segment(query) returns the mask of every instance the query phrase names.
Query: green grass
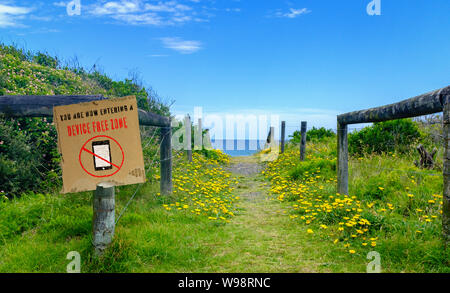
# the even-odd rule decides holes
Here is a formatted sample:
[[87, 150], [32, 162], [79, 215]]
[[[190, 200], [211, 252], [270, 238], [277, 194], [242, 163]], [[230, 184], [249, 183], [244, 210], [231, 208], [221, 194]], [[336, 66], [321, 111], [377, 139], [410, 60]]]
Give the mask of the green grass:
[[[158, 185], [156, 181], [145, 184], [117, 226], [114, 241], [102, 258], [93, 258], [91, 240], [92, 210], [91, 193], [84, 193], [64, 195], [29, 195], [7, 202], [2, 202], [0, 208], [0, 272], [65, 272], [67, 264], [66, 256], [69, 251], [80, 251], [82, 261], [81, 272], [260, 272], [366, 272], [368, 251], [375, 250], [380, 253], [382, 272], [450, 272], [448, 262], [449, 254], [443, 250], [438, 221], [425, 225], [413, 214], [405, 215], [404, 189], [408, 186], [421, 206], [430, 193], [441, 192], [440, 176], [416, 176], [417, 182], [395, 174], [381, 172], [379, 168], [368, 168], [378, 162], [383, 166], [407, 169], [411, 167], [407, 159], [374, 156], [361, 160], [355, 159], [351, 161], [351, 192], [364, 200], [375, 200], [380, 203], [389, 201], [399, 208], [387, 216], [383, 216], [375, 233], [379, 238], [377, 247], [364, 250], [360, 249], [354, 254], [333, 243], [333, 237], [318, 228], [319, 223], [308, 225], [290, 218], [292, 214], [292, 201], [280, 202], [270, 194], [270, 186], [262, 174], [236, 175], [239, 181], [235, 190], [241, 197], [236, 214], [229, 223], [213, 221], [204, 216], [198, 216], [186, 211], [167, 211], [162, 205], [178, 202], [183, 194], [166, 197], [158, 196]], [[118, 187], [117, 194], [117, 214], [121, 211], [136, 186]], [[373, 194], [365, 176], [378, 179], [374, 184], [394, 185], [388, 194]], [[301, 180], [300, 163], [294, 161], [292, 165], [281, 172], [286, 176], [297, 175], [289, 180]], [[257, 157], [244, 158], [233, 158], [232, 163], [255, 164]], [[322, 193], [335, 193], [335, 183], [324, 181]], [[310, 153], [318, 152], [322, 158], [327, 158], [325, 145], [317, 146]], [[422, 234], [411, 233], [421, 224]], [[306, 233], [312, 227], [314, 234]], [[329, 164], [322, 164], [322, 168], [328, 168]], [[370, 219], [375, 225], [376, 219]]]
[[[302, 228], [307, 227], [314, 231], [314, 235], [331, 244], [338, 238], [337, 244], [331, 245], [327, 253], [332, 262], [338, 259], [344, 262], [332, 267], [332, 271], [361, 271], [359, 266], [351, 266], [363, 263], [368, 252], [372, 250], [380, 253], [383, 272], [450, 272], [450, 251], [445, 249], [441, 234], [442, 228], [441, 221], [443, 178], [439, 167], [435, 170], [422, 170], [414, 166], [414, 153], [403, 155], [393, 154], [369, 155], [359, 158], [350, 158], [349, 195], [354, 200], [347, 208], [360, 208], [360, 211], [334, 209], [329, 212], [316, 211], [316, 205], [324, 201], [333, 202], [335, 198], [343, 198], [343, 195], [336, 195], [335, 147], [333, 142], [309, 143], [308, 159], [304, 162], [299, 161], [297, 152], [291, 148], [268, 168], [266, 175], [274, 184], [282, 186], [281, 190], [274, 190], [274, 198], [281, 200], [280, 205], [286, 208], [289, 216], [293, 217], [292, 221]], [[339, 222], [347, 222], [344, 216], [351, 217], [357, 213], [371, 222], [366, 233], [353, 239], [349, 235], [356, 234], [354, 230], [338, 231]], [[302, 193], [303, 199], [312, 204], [307, 212], [294, 206], [298, 204], [299, 196], [288, 189], [294, 184], [305, 184], [309, 188]], [[299, 216], [306, 216], [314, 218], [309, 224]], [[376, 247], [371, 247], [369, 238], [376, 238]], [[366, 204], [374, 204], [373, 208], [369, 208]], [[354, 250], [355, 254], [350, 254], [349, 250]], [[361, 243], [369, 243], [365, 247]], [[328, 227], [322, 228], [323, 223]], [[320, 178], [314, 177], [321, 174]], [[412, 194], [412, 199], [407, 195]]]

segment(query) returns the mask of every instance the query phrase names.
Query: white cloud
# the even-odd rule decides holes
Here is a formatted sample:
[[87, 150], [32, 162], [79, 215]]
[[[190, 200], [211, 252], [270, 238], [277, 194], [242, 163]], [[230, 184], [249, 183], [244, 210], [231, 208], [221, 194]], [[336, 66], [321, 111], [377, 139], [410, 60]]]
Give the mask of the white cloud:
[[164, 24], [164, 22], [162, 18], [157, 14], [153, 13], [146, 13], [144, 14], [121, 14], [110, 16], [114, 19], [117, 20], [133, 25], [149, 25], [160, 26]]
[[14, 27], [23, 26], [20, 22], [21, 18], [22, 19], [28, 14], [32, 11], [32, 8], [25, 7], [11, 6], [4, 4], [0, 4], [0, 27]]
[[109, 17], [131, 25], [152, 25], [157, 26], [181, 24], [192, 21], [198, 18], [198, 14], [193, 7], [185, 4], [182, 4], [175, 0], [163, 1], [125, 0], [118, 1], [102, 1], [88, 7], [89, 13], [92, 15], [99, 17]]
[[53, 5], [57, 7], [67, 7], [68, 2], [60, 1], [58, 2], [53, 2]]
[[290, 18], [295, 18], [301, 15], [310, 13], [311, 11], [306, 8], [297, 9], [293, 8], [291, 8], [290, 7], [289, 12], [284, 13], [280, 11], [277, 11], [275, 15], [275, 16], [279, 17]]
[[191, 54], [196, 52], [202, 49], [202, 45], [200, 41], [184, 40], [180, 39], [180, 38], [167, 37], [165, 38], [161, 38], [162, 43], [165, 48], [171, 49], [183, 54]]
[[140, 3], [135, 1], [122, 1], [118, 2], [110, 1], [112, 2], [107, 2], [101, 5], [97, 5], [93, 7], [95, 8], [91, 11], [92, 14], [99, 15], [123, 14], [127, 14], [131, 13], [140, 12]]

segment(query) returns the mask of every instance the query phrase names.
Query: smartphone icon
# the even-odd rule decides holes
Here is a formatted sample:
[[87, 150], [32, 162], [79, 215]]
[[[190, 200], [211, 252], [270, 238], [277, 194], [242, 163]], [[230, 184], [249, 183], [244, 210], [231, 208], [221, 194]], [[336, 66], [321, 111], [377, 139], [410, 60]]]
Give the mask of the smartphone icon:
[[96, 171], [100, 171], [113, 169], [112, 168], [112, 162], [110, 146], [110, 141], [108, 140], [104, 140], [106, 141], [96, 141], [92, 143], [92, 149], [94, 154], [93, 158], [94, 162], [94, 167]]

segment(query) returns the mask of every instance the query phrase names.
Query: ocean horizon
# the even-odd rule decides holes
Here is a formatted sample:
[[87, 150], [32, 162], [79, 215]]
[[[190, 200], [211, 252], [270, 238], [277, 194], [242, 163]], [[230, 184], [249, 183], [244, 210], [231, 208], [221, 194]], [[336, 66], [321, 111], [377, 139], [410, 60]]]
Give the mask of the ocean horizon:
[[219, 141], [213, 141], [211, 142], [214, 149], [218, 149], [231, 156], [249, 156], [263, 149], [266, 143], [266, 140], [249, 140], [251, 139], [241, 140], [237, 139], [233, 140], [228, 140], [224, 139]]

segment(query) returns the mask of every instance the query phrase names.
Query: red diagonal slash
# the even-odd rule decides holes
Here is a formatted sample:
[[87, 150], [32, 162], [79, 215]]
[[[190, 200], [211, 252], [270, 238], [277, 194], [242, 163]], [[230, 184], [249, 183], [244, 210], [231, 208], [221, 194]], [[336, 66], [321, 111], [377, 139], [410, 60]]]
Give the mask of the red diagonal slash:
[[84, 147], [83, 147], [82, 151], [83, 150], [87, 152], [92, 155], [93, 155], [98, 158], [110, 164], [119, 169], [120, 169], [120, 167], [105, 159], [90, 151]]

